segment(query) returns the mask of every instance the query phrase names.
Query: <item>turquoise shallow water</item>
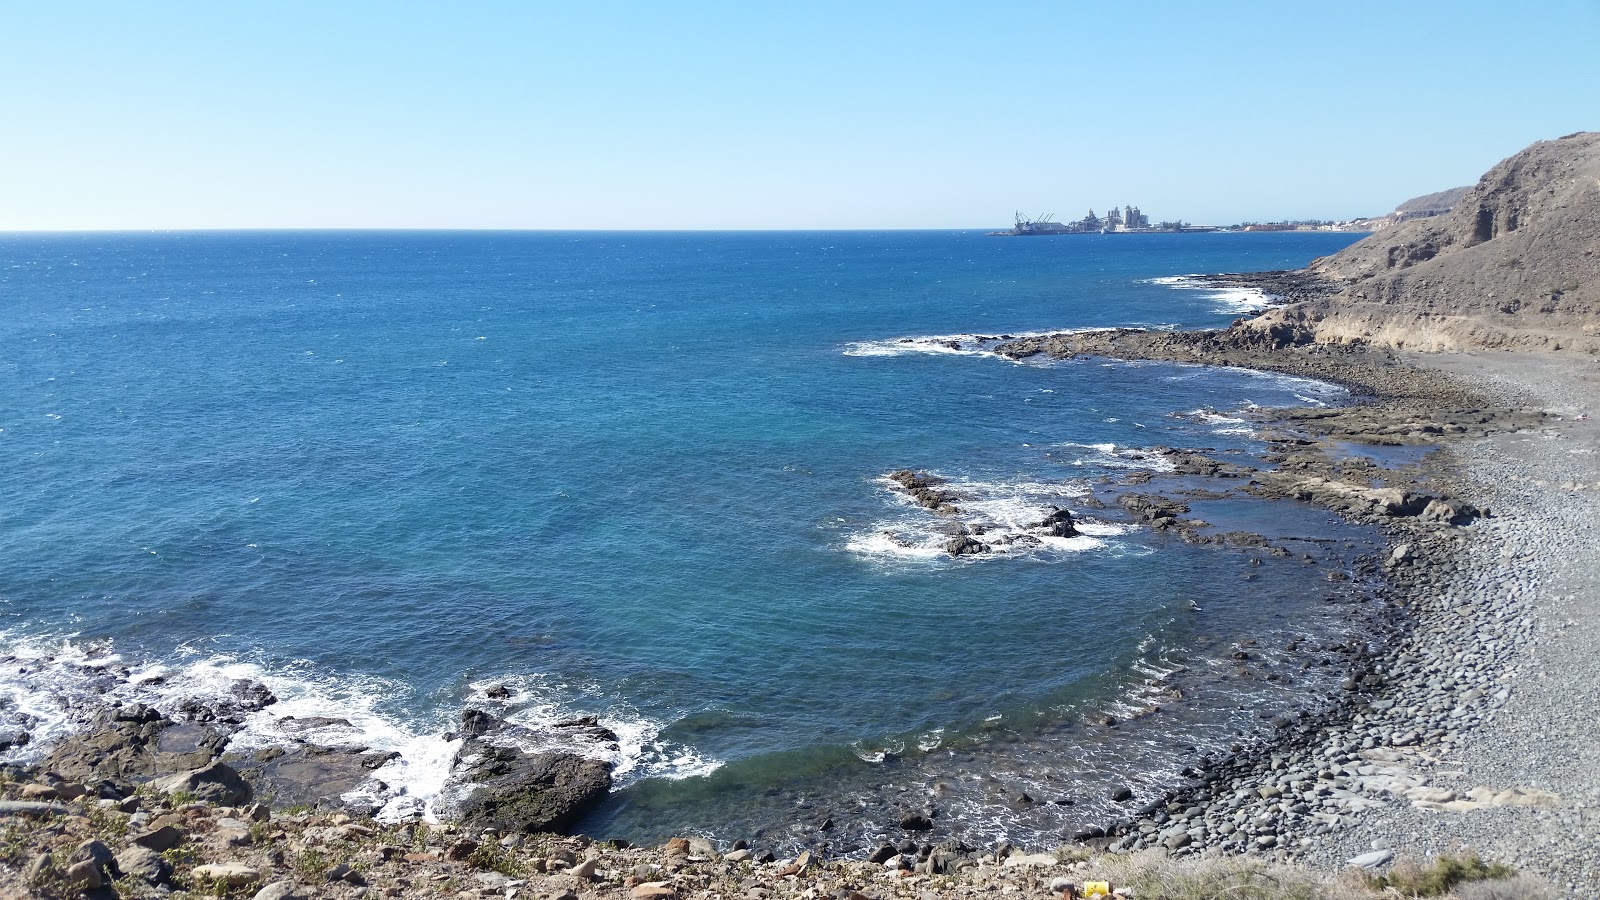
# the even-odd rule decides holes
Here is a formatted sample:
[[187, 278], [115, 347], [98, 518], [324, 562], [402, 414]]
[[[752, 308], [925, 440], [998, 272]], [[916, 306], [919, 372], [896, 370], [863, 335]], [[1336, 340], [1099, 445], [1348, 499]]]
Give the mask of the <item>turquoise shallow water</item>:
[[[1238, 557], [1109, 524], [1083, 541], [971, 561], [930, 553], [937, 523], [888, 490], [881, 476], [907, 466], [953, 478], [994, 521], [1023, 521], [1053, 503], [1071, 507], [1095, 479], [1147, 466], [1134, 450], [1156, 444], [1251, 449], [1252, 436], [1226, 413], [1246, 406], [1338, 401], [1328, 386], [1238, 371], [1096, 361], [1023, 364], [921, 338], [1124, 325], [1217, 327], [1237, 316], [1241, 298], [1153, 280], [1189, 273], [1294, 267], [1348, 244], [1350, 234], [1112, 235], [1009, 240], [968, 233], [529, 234], [525, 233], [328, 233], [0, 235], [0, 607], [6, 638], [32, 669], [13, 673], [0, 710], [45, 736], [70, 719], [46, 693], [71, 694], [61, 659], [105, 654], [185, 673], [194, 690], [241, 671], [268, 678], [291, 710], [338, 709], [411, 757], [412, 771], [389, 779], [425, 798], [436, 786], [439, 735], [488, 682], [516, 687], [511, 713], [530, 723], [593, 712], [617, 728], [621, 791], [594, 827], [641, 837], [678, 824], [664, 810], [756, 828], [751, 797], [936, 776], [890, 772], [918, 745], [986, 744], [1000, 728], [1027, 746], [1079, 708], [1124, 696], [1132, 679], [1204, 644], [1272, 627], [1272, 605], [1305, 595], [1288, 576], [1240, 585]], [[1191, 598], [1210, 610], [1202, 627], [1174, 613]]]

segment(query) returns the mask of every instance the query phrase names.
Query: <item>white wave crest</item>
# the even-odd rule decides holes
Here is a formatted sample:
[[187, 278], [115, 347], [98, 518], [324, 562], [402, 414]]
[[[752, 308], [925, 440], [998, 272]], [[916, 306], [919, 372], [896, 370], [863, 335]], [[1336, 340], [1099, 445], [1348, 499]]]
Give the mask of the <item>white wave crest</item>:
[[[53, 744], [88, 727], [98, 711], [112, 704], [143, 703], [179, 719], [188, 704], [227, 704], [240, 681], [261, 683], [278, 699], [261, 709], [247, 713], [227, 744], [228, 751], [248, 751], [306, 743], [398, 754], [343, 798], [372, 804], [381, 820], [394, 821], [420, 816], [431, 821], [447, 795], [461, 739], [447, 737], [459, 717], [455, 709], [407, 717], [412, 691], [401, 683], [371, 676], [331, 674], [304, 663], [269, 667], [231, 655], [202, 655], [183, 647], [170, 659], [130, 665], [104, 641], [77, 641], [71, 636], [48, 639], [0, 633], [0, 732], [27, 732], [29, 742], [0, 753], [0, 762], [28, 763], [42, 756]], [[680, 778], [708, 774], [723, 763], [662, 737], [664, 725], [623, 704], [612, 704], [597, 717], [618, 739], [610, 744], [579, 740], [550, 725], [583, 715], [560, 695], [563, 687], [537, 674], [496, 679], [513, 687], [514, 710], [500, 714], [518, 728], [509, 742], [528, 750], [562, 749], [611, 762], [618, 788], [647, 777]], [[325, 720], [314, 727], [284, 727], [289, 720]]]
[[1219, 286], [1207, 276], [1195, 274], [1144, 279], [1143, 283], [1155, 284], [1175, 289], [1199, 292], [1212, 303], [1212, 311], [1222, 314], [1247, 315], [1284, 305], [1281, 297], [1256, 288]]
[[1119, 447], [1113, 443], [1086, 444], [1067, 442], [1056, 446], [1067, 449], [1086, 451], [1075, 455], [1071, 465], [1108, 469], [1148, 470], [1162, 473], [1174, 471], [1174, 465], [1160, 454], [1150, 450], [1132, 447]]
[[939, 515], [917, 505], [887, 475], [876, 480], [905, 510], [905, 515], [880, 521], [846, 538], [844, 550], [867, 557], [933, 560], [951, 558], [946, 545], [964, 533], [988, 547], [986, 552], [959, 557], [966, 562], [1020, 557], [1058, 559], [1107, 547], [1105, 538], [1127, 533], [1127, 527], [1092, 521], [1075, 520], [1078, 535], [1062, 537], [1036, 532], [1043, 520], [1059, 508], [1070, 507], [1072, 500], [1089, 495], [1089, 487], [1077, 482], [1011, 481], [952, 479], [940, 482], [940, 489], [954, 494], [961, 513], [957, 519]]

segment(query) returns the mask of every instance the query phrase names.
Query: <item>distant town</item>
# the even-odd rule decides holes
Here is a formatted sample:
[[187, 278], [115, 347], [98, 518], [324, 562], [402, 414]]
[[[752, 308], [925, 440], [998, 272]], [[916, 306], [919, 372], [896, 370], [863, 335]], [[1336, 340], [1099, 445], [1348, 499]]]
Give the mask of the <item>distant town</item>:
[[1325, 231], [1374, 232], [1404, 221], [1447, 214], [1469, 189], [1462, 187], [1414, 198], [1405, 202], [1388, 215], [1339, 221], [1314, 219], [1266, 222], [1246, 222], [1230, 225], [1197, 225], [1182, 221], [1161, 221], [1153, 223], [1137, 206], [1111, 207], [1103, 217], [1091, 210], [1081, 219], [1063, 223], [1055, 220], [1052, 213], [1030, 219], [1018, 211], [1012, 228], [988, 233], [997, 236], [1040, 236], [1065, 234], [1235, 232]]

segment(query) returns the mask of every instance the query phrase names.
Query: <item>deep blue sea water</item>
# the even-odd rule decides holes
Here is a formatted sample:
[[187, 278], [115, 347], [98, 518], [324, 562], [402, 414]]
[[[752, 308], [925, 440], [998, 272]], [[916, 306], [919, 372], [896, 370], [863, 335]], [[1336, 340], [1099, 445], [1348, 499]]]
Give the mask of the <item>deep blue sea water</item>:
[[[1355, 239], [1345, 234], [1082, 235], [1016, 241], [969, 232], [807, 233], [328, 233], [0, 235], [0, 627], [15, 659], [0, 675], [0, 717], [33, 729], [36, 749], [75, 724], [73, 709], [95, 689], [77, 663], [110, 655], [169, 680], [147, 692], [165, 704], [248, 673], [285, 698], [239, 740], [272, 741], [272, 716], [321, 712], [352, 718], [366, 743], [406, 753], [385, 775], [393, 809], [422, 809], [437, 790], [451, 747], [441, 736], [489, 683], [513, 686], [512, 718], [531, 724], [594, 713], [618, 732], [619, 791], [592, 828], [641, 839], [685, 829], [782, 831], [794, 811], [895, 806], [944, 778], [950, 813], [984, 834], [1046, 832], [1062, 821], [1003, 801], [1018, 783], [1068, 795], [1097, 778], [1157, 777], [1178, 758], [1160, 749], [1228, 739], [1239, 724], [1213, 710], [1152, 721], [1148, 740], [1068, 734], [1082, 711], [1128, 705], [1133, 690], [1245, 637], [1319, 625], [1298, 559], [1247, 583], [1241, 554], [1194, 546], [1108, 519], [1082, 537], [970, 560], [940, 554], [939, 518], [906, 503], [883, 479], [896, 468], [928, 469], [954, 481], [988, 520], [1008, 528], [1083, 498], [1096, 481], [1151, 465], [1138, 449], [1160, 444], [1250, 451], [1260, 446], [1232, 410], [1340, 399], [1331, 386], [1235, 370], [1099, 361], [1013, 363], [982, 351], [970, 336], [1126, 325], [1191, 328], [1227, 325], [1251, 298], [1158, 280], [1193, 273], [1298, 267]], [[1241, 519], [1334, 535], [1323, 515], [1236, 508]]]

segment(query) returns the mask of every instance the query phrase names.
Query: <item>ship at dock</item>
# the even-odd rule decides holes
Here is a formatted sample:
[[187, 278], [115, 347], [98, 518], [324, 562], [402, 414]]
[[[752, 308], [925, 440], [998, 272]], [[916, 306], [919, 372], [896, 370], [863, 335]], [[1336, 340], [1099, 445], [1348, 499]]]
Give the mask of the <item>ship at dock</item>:
[[1173, 230], [1185, 230], [1181, 224], [1163, 223], [1163, 227], [1152, 227], [1148, 216], [1142, 213], [1138, 207], [1128, 206], [1119, 209], [1113, 205], [1105, 216], [1097, 216], [1092, 209], [1083, 219], [1065, 223], [1055, 221], [1051, 212], [1036, 218], [1028, 218], [1019, 212], [1015, 213], [1014, 226], [1010, 229], [987, 233], [993, 236], [1028, 236], [1093, 233], [1116, 233]]
[[1022, 236], [1049, 235], [1073, 233], [1076, 229], [1052, 220], [1054, 213], [1049, 213], [1034, 219], [1028, 219], [1018, 211], [1015, 215], [1013, 228], [1002, 231], [990, 232], [995, 236]]

